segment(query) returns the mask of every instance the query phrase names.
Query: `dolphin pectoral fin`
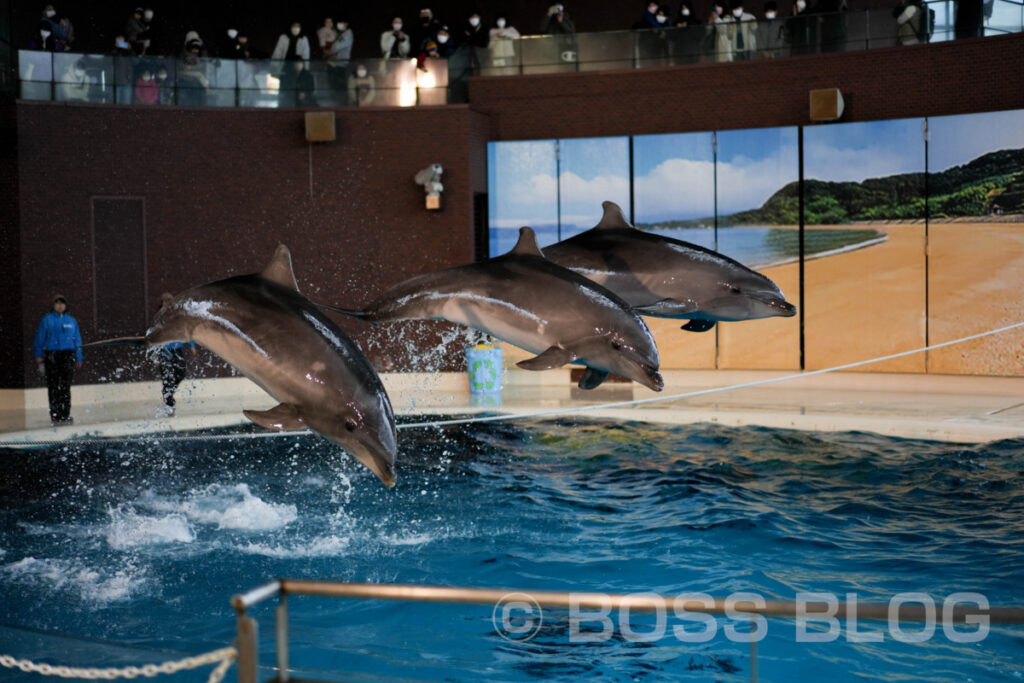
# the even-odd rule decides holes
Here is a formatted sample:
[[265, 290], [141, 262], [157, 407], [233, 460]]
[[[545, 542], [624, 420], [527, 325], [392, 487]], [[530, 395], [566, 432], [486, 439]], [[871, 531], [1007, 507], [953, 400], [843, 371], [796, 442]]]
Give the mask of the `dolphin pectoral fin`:
[[670, 298], [665, 298], [653, 303], [640, 306], [633, 306], [634, 311], [643, 315], [649, 315], [657, 317], [677, 317], [697, 310], [696, 304], [692, 301], [686, 301], [684, 302]]
[[609, 376], [609, 372], [604, 370], [599, 370], [588, 367], [578, 384], [578, 388], [586, 390], [593, 389], [600, 385]]
[[517, 366], [524, 369], [535, 371], [547, 370], [562, 366], [576, 359], [575, 355], [567, 349], [557, 346], [551, 346], [538, 356], [518, 362]]
[[146, 339], [143, 335], [136, 337], [122, 337], [103, 340], [82, 344], [80, 348], [103, 346], [132, 346], [141, 347], [146, 345]]
[[307, 425], [303, 421], [294, 405], [282, 403], [271, 409], [264, 411], [243, 410], [244, 416], [264, 428], [282, 431], [287, 430], [306, 429]]
[[704, 332], [712, 329], [715, 325], [717, 321], [699, 319], [690, 320], [690, 321], [681, 327], [682, 330], [693, 332]]
[[297, 281], [294, 276], [291, 257], [289, 249], [283, 244], [279, 244], [271, 260], [260, 273], [261, 277], [293, 290], [298, 291]]

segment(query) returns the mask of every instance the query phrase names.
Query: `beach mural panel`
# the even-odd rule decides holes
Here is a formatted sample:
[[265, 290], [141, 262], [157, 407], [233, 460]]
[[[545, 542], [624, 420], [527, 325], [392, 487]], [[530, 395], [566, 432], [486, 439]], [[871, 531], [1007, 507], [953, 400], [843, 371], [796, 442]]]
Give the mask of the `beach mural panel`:
[[[1024, 131], [1024, 110], [929, 118], [929, 310], [928, 321], [930, 342], [936, 344], [1024, 321]], [[995, 375], [1024, 375], [1024, 332], [1016, 330], [928, 352], [928, 371], [939, 373]]]
[[[821, 369], [907, 351], [1024, 321], [1024, 154], [1024, 110], [981, 114], [811, 126], [803, 128], [804, 196], [803, 306], [800, 316], [720, 324], [705, 333], [681, 332], [678, 321], [646, 318], [658, 341], [663, 368]], [[488, 145], [491, 255], [502, 254], [514, 245], [520, 225], [534, 226], [544, 246], [592, 227], [599, 220], [602, 200], [618, 202], [637, 226], [723, 252], [773, 279], [793, 304], [800, 301], [799, 129], [793, 127], [564, 140], [495, 142]], [[1024, 332], [1016, 331], [952, 347], [862, 366], [867, 371], [1024, 376]]]
[[[716, 160], [718, 226], [718, 250], [771, 278], [793, 304], [799, 303], [799, 231], [798, 202], [794, 202], [799, 179], [798, 128], [789, 127], [717, 132]], [[777, 317], [718, 325], [718, 367], [752, 369], [800, 369], [800, 318], [795, 316], [788, 318]]]
[[[864, 248], [817, 258], [809, 254], [805, 263], [804, 302], [805, 368], [811, 370], [861, 361], [924, 347], [926, 339], [926, 275], [924, 207], [925, 173], [924, 118], [905, 119], [816, 126], [804, 128], [805, 222], [808, 231], [847, 230], [851, 227], [878, 232], [881, 240], [864, 242]], [[926, 359], [923, 353], [862, 367], [863, 371], [924, 372]]]
[[[658, 232], [711, 249], [716, 247], [715, 214], [715, 179], [714, 134], [710, 132], [635, 136], [633, 144], [634, 211], [633, 224], [639, 228]], [[681, 368], [712, 369], [717, 366], [717, 331], [694, 333], [679, 330], [684, 321], [646, 317], [646, 321], [658, 345], [662, 369]]]

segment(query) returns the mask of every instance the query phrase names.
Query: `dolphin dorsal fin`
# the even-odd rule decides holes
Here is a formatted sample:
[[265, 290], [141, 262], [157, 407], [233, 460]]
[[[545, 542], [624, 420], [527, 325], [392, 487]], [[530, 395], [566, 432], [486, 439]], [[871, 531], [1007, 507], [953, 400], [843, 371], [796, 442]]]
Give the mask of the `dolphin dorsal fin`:
[[518, 242], [515, 246], [509, 253], [515, 255], [527, 255], [544, 257], [543, 253], [537, 244], [535, 232], [532, 228], [525, 226], [520, 228], [520, 234]]
[[594, 229], [614, 229], [631, 228], [633, 227], [626, 219], [621, 209], [616, 203], [609, 201], [602, 202], [603, 212], [603, 216], [600, 222], [596, 225]]
[[283, 244], [279, 244], [271, 260], [260, 273], [261, 277], [291, 289], [298, 291], [297, 283], [293, 273], [291, 257], [289, 249]]

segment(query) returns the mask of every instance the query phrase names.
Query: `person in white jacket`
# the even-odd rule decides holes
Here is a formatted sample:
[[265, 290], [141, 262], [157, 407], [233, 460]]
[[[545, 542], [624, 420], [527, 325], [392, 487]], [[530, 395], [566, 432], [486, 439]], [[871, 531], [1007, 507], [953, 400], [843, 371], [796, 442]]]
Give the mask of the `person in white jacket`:
[[411, 41], [409, 35], [403, 32], [403, 22], [401, 17], [394, 17], [392, 23], [391, 29], [383, 32], [380, 38], [380, 43], [382, 58], [386, 59], [391, 58], [408, 58], [411, 50]]
[[298, 60], [309, 61], [311, 56], [309, 40], [307, 36], [303, 34], [300, 22], [295, 22], [291, 25], [289, 33], [280, 35], [271, 57], [272, 60], [286, 60], [291, 61]]
[[490, 29], [490, 47], [491, 65], [498, 68], [515, 66], [515, 40], [520, 38], [520, 34], [516, 28], [508, 25], [507, 16], [499, 13], [496, 18], [495, 26]]

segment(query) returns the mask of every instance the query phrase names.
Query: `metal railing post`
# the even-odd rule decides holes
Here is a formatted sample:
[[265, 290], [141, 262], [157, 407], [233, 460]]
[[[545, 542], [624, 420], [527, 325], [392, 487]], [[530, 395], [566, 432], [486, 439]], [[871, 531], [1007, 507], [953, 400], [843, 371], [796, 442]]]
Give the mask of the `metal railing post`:
[[244, 611], [238, 612], [237, 623], [238, 675], [238, 683], [256, 683], [258, 670], [258, 625], [256, 621], [246, 615]]
[[289, 679], [289, 640], [287, 594], [281, 593], [280, 601], [275, 611], [275, 631], [278, 673], [277, 682], [286, 683]]

